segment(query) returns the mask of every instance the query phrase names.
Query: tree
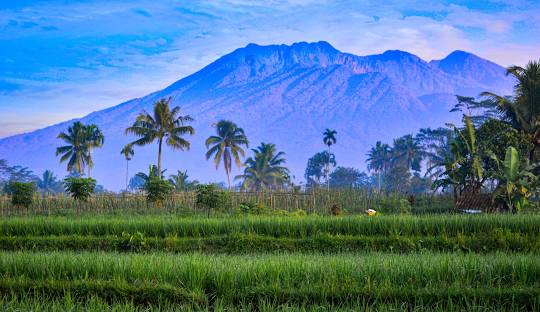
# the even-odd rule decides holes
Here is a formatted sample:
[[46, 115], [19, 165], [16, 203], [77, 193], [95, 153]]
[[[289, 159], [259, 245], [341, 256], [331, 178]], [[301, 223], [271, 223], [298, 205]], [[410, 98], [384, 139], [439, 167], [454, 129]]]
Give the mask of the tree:
[[51, 170], [45, 170], [42, 175], [42, 179], [41, 177], [37, 182], [37, 185], [40, 191], [46, 194], [50, 194], [59, 193], [63, 192], [63, 186], [61, 182], [60, 182]]
[[312, 187], [320, 185], [320, 178], [324, 176], [323, 170], [327, 166], [331, 165], [335, 167], [337, 163], [336, 164], [335, 156], [327, 151], [316, 153], [316, 154], [309, 159], [307, 165], [305, 173], [305, 177], [307, 181], [307, 185]]
[[165, 170], [162, 170], [160, 174], [158, 174], [158, 167], [155, 165], [150, 165], [148, 174], [146, 174], [142, 172], [138, 172], [135, 176], [139, 177], [141, 179], [145, 182], [146, 182], [150, 179], [155, 177], [158, 178], [163, 179]]
[[339, 166], [330, 175], [329, 181], [331, 187], [336, 188], [353, 188], [368, 187], [370, 184], [370, 180], [369, 176], [365, 173], [358, 170], [354, 168], [348, 167], [343, 167]]
[[183, 171], [178, 170], [177, 173], [169, 176], [169, 181], [174, 187], [176, 191], [183, 191], [192, 190], [196, 188], [196, 187], [199, 183], [197, 180], [191, 181], [187, 178], [189, 178], [187, 171], [181, 172]]
[[420, 171], [420, 165], [423, 158], [423, 152], [422, 148], [414, 138], [413, 136], [409, 134], [394, 140], [394, 143], [392, 149], [392, 162], [394, 166], [404, 166], [407, 170]]
[[131, 144], [127, 144], [121, 151], [120, 153], [123, 155], [126, 160], [126, 191], [128, 191], [128, 186], [129, 186], [128, 182], [129, 172], [129, 162], [132, 158], [134, 156], [134, 152], [133, 145]]
[[61, 155], [60, 162], [68, 161], [67, 168], [67, 172], [76, 172], [82, 175], [84, 172], [84, 167], [93, 165], [89, 150], [90, 146], [89, 137], [86, 130], [86, 126], [80, 122], [77, 121], [70, 126], [66, 132], [61, 132], [58, 136], [58, 138], [63, 140], [67, 145], [56, 148], [56, 157]]
[[133, 145], [144, 146], [152, 143], [157, 140], [158, 144], [158, 157], [157, 172], [161, 172], [162, 145], [164, 143], [174, 149], [185, 150], [190, 148], [190, 143], [182, 137], [187, 134], [192, 135], [195, 133], [194, 127], [185, 125], [185, 124], [194, 120], [188, 115], [184, 116], [180, 115], [180, 107], [176, 106], [171, 110], [169, 106], [173, 98], [169, 97], [168, 99], [161, 99], [154, 104], [153, 115], [143, 110], [137, 117], [135, 122], [125, 130], [125, 134], [134, 134], [140, 138], [129, 144]]
[[[324, 132], [323, 135], [323, 141], [326, 146], [327, 144], [328, 150], [329, 155], [330, 153], [330, 146], [336, 143], [336, 139], [337, 131], [333, 130], [327, 128]], [[326, 178], [327, 182], [327, 188], [328, 190], [330, 186], [329, 181], [329, 176], [330, 170], [329, 163], [327, 163], [325, 169]]]
[[241, 167], [241, 159], [239, 158], [246, 156], [242, 146], [248, 147], [249, 143], [243, 129], [238, 127], [234, 122], [226, 120], [220, 120], [215, 126], [217, 135], [208, 137], [205, 143], [207, 149], [206, 156], [207, 161], [213, 156], [215, 165], [217, 170], [222, 159], [224, 167], [227, 176], [228, 188], [230, 189], [231, 186], [230, 181], [230, 176], [232, 168], [232, 159], [233, 157], [237, 167]]
[[368, 164], [368, 169], [373, 171], [377, 173], [378, 181], [378, 191], [381, 192], [382, 180], [382, 176], [386, 174], [391, 165], [391, 151], [390, 146], [379, 141], [377, 141], [375, 146], [367, 153], [368, 158], [366, 160]]
[[444, 170], [444, 163], [446, 158], [451, 156], [450, 142], [454, 139], [454, 133], [451, 129], [445, 128], [438, 128], [434, 129], [428, 128], [420, 129], [420, 130], [415, 139], [420, 144], [423, 151], [424, 158], [426, 161], [426, 171], [425, 175], [431, 180], [440, 175]]
[[514, 88], [514, 94], [512, 97], [506, 96], [502, 96], [489, 92], [485, 92], [481, 94], [490, 102], [492, 107], [498, 110], [503, 120], [507, 122], [517, 129], [523, 131], [528, 134], [530, 139], [534, 146], [529, 155], [530, 161], [536, 161], [540, 160], [540, 61], [530, 61], [525, 67], [513, 66], [507, 68], [507, 75], [515, 76], [517, 83]]
[[88, 177], [91, 177], [91, 169], [93, 165], [91, 154], [92, 149], [102, 147], [104, 143], [104, 136], [100, 129], [95, 125], [91, 124], [85, 127], [86, 138], [85, 141], [87, 142], [88, 148], [88, 156], [90, 160], [88, 164]]
[[276, 146], [272, 144], [261, 143], [261, 145], [255, 149], [252, 149], [255, 157], [250, 157], [246, 160], [245, 165], [244, 173], [234, 178], [237, 179], [243, 179], [242, 188], [258, 191], [264, 189], [269, 189], [282, 186], [289, 180], [289, 169], [283, 166], [286, 161], [283, 152], [277, 152]]

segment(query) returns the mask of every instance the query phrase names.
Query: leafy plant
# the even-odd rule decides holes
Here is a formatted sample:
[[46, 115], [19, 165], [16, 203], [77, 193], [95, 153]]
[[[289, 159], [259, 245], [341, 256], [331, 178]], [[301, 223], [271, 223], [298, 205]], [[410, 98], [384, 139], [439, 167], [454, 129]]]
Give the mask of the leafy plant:
[[159, 206], [174, 190], [174, 186], [168, 181], [155, 176], [151, 176], [144, 184], [144, 189], [146, 192], [147, 201], [151, 203], [157, 203]]
[[33, 202], [33, 198], [36, 190], [35, 184], [31, 182], [10, 182], [8, 185], [8, 192], [11, 196], [12, 205], [24, 207], [28, 208]]
[[79, 201], [86, 202], [90, 196], [94, 193], [96, 186], [96, 180], [91, 178], [83, 178], [71, 177], [65, 179], [63, 183], [66, 192], [70, 194], [70, 196]]
[[494, 154], [492, 156], [497, 165], [496, 177], [500, 182], [494, 194], [495, 196], [503, 199], [510, 210], [516, 212], [520, 212], [529, 205], [528, 199], [531, 195], [531, 190], [538, 179], [538, 177], [532, 173], [534, 166], [529, 165], [527, 161], [522, 161], [518, 151], [513, 147], [507, 147], [504, 161], [500, 161]]
[[143, 233], [142, 233], [138, 231], [133, 234], [127, 232], [123, 232], [122, 235], [123, 240], [121, 246], [123, 250], [128, 251], [135, 251], [139, 252], [145, 249], [146, 247], [146, 240]]
[[202, 184], [197, 187], [196, 194], [196, 205], [204, 209], [207, 209], [209, 215], [211, 210], [216, 210], [220, 208], [223, 209], [229, 209], [231, 204], [229, 194], [220, 188], [215, 184]]

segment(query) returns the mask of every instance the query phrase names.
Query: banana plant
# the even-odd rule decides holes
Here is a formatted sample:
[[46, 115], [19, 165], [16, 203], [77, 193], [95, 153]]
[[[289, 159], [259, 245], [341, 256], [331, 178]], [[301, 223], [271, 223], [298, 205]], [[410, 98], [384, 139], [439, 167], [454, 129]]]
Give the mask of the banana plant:
[[535, 169], [535, 166], [529, 164], [527, 160], [521, 160], [519, 153], [515, 148], [510, 146], [506, 149], [505, 158], [502, 162], [493, 154], [490, 157], [496, 161], [497, 169], [495, 176], [499, 181], [499, 185], [494, 194], [495, 197], [503, 198], [510, 211], [515, 212], [520, 212], [529, 205], [528, 198], [531, 196], [533, 187], [539, 178], [531, 172]]

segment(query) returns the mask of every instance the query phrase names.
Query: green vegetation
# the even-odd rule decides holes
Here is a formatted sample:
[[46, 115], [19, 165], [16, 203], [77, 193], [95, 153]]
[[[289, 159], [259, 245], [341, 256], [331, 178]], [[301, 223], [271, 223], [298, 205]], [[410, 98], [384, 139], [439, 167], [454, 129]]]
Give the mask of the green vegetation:
[[480, 303], [486, 308], [500, 308], [511, 307], [532, 310], [539, 306], [540, 287], [540, 261], [537, 256], [493, 254], [484, 256], [480, 255], [425, 254], [415, 255], [369, 254], [363, 255], [342, 254], [338, 256], [315, 254], [302, 255], [296, 254], [245, 256], [227, 256], [217, 255], [210, 257], [202, 255], [139, 254], [67, 253], [36, 253], [17, 252], [3, 253], [0, 259], [0, 288], [5, 292], [32, 294], [55, 298], [63, 298], [68, 292], [74, 300], [92, 297], [116, 301], [133, 302], [141, 305], [184, 304], [204, 308], [214, 305], [217, 301], [225, 305], [249, 304], [256, 305], [262, 302], [299, 306], [311, 305], [347, 307], [363, 301], [367, 306], [380, 304], [413, 306], [417, 304], [436, 307], [450, 305], [465, 307], [475, 302]]

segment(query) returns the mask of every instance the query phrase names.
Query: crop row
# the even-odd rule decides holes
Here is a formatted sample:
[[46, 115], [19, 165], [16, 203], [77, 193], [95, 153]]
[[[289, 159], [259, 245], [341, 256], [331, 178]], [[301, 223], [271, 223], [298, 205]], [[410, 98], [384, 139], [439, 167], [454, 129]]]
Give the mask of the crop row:
[[369, 303], [377, 302], [415, 304], [419, 302], [430, 305], [452, 302], [459, 304], [476, 301], [491, 305], [516, 305], [529, 309], [540, 305], [540, 260], [537, 256], [496, 254], [485, 255], [467, 254], [435, 254], [429, 253], [409, 255], [374, 253], [362, 255], [344, 254], [339, 256], [316, 254], [299, 254], [232, 256], [219, 255], [211, 257], [200, 255], [88, 253], [38, 253], [17, 252], [0, 254], [0, 293], [32, 293], [52, 297], [63, 298], [67, 292], [78, 298], [88, 298], [95, 296], [110, 300], [126, 300], [142, 304], [159, 304], [162, 300], [188, 304], [211, 305], [218, 299], [226, 304], [253, 303], [263, 300], [278, 304], [320, 304], [351, 303], [359, 300]]
[[111, 217], [95, 217], [80, 219], [57, 217], [43, 217], [9, 218], [0, 221], [0, 236], [84, 235], [121, 235], [125, 232], [130, 233], [139, 232], [148, 237], [165, 237], [173, 235], [181, 237], [201, 237], [225, 235], [236, 233], [248, 233], [279, 237], [309, 237], [321, 233], [327, 233], [333, 235], [347, 235], [386, 236], [390, 235], [423, 236], [450, 235], [449, 236], [491, 233], [496, 230], [533, 235], [540, 235], [540, 215], [505, 215], [470, 216], [464, 215], [401, 216], [355, 217], [247, 217], [225, 218], [177, 218], [169, 216], [153, 216], [125, 218]]
[[325, 233], [316, 234], [310, 237], [293, 238], [268, 236], [245, 233], [235, 233], [228, 235], [200, 237], [180, 237], [176, 236], [158, 237], [146, 237], [140, 233], [125, 233], [121, 236], [82, 236], [78, 235], [42, 236], [0, 236], [0, 250], [63, 251], [120, 251], [143, 252], [157, 251], [176, 252], [191, 252], [240, 254], [259, 253], [294, 252], [316, 252], [327, 253], [350, 252], [420, 252], [424, 251], [455, 252], [515, 252], [540, 253], [540, 235], [530, 235], [506, 231], [495, 231], [489, 234], [477, 236], [465, 235], [449, 236], [445, 235], [431, 236], [404, 236], [400, 235], [380, 236], [367, 236], [333, 235]]

